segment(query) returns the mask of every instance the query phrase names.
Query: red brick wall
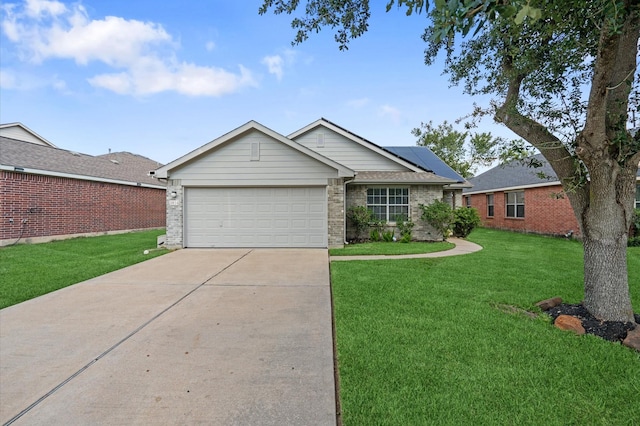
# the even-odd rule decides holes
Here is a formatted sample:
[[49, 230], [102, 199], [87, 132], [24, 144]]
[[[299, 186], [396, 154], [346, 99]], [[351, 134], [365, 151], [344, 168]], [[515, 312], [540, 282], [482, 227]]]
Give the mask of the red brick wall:
[[161, 227], [165, 226], [166, 217], [165, 208], [165, 190], [56, 177], [1, 171], [0, 176], [0, 240], [17, 239], [20, 235], [25, 218], [23, 238], [38, 237]]
[[505, 192], [494, 192], [494, 217], [487, 217], [486, 193], [471, 195], [471, 206], [477, 208], [484, 227], [552, 235], [563, 235], [572, 230], [577, 237], [580, 233], [578, 224], [568, 199], [562, 192], [561, 185], [524, 189], [525, 199], [525, 218], [506, 218]]

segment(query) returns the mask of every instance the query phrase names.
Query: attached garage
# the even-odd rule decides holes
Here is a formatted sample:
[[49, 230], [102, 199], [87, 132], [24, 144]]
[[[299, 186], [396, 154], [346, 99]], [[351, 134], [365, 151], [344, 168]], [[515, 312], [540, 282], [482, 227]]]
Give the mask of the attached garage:
[[355, 176], [354, 171], [255, 122], [250, 122], [155, 171], [156, 178], [167, 180], [167, 247], [218, 248], [280, 247], [285, 248], [323, 248], [343, 245], [344, 239], [344, 181]]
[[327, 247], [327, 200], [326, 187], [242, 187], [208, 188], [186, 187], [184, 197], [184, 247]]

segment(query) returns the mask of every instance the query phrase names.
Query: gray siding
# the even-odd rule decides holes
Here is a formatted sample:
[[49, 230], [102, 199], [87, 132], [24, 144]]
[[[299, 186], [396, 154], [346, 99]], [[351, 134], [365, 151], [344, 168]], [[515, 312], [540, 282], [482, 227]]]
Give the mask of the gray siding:
[[[229, 142], [171, 172], [169, 178], [182, 180], [183, 186], [255, 186], [292, 185], [296, 186], [315, 185], [327, 185], [327, 178], [338, 178], [336, 170], [311, 158], [300, 152], [257, 131], [251, 131], [237, 139]], [[258, 160], [252, 160], [252, 143], [260, 143]], [[257, 154], [254, 148], [253, 155]]]
[[10, 126], [12, 127], [0, 128], [0, 136], [12, 139], [34, 143], [39, 145], [50, 146], [39, 138], [26, 131], [22, 128], [17, 126]]
[[[407, 168], [333, 131], [323, 127], [318, 127], [296, 138], [295, 141], [347, 167], [357, 171], [410, 171]], [[324, 134], [324, 147], [317, 147], [317, 134]]]

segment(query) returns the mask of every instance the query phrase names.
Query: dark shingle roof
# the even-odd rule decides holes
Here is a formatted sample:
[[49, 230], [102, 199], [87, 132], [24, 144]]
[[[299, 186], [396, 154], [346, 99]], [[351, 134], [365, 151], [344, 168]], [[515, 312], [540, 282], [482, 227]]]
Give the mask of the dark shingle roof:
[[112, 153], [99, 156], [94, 156], [42, 145], [0, 137], [0, 165], [16, 168], [30, 169], [103, 179], [117, 180], [148, 185], [165, 186], [165, 184], [148, 176], [148, 172], [159, 168], [162, 164], [142, 156], [125, 152]]
[[437, 175], [448, 178], [460, 183], [465, 182], [465, 179], [456, 172], [428, 148], [423, 146], [390, 146], [388, 147], [384, 147], [384, 149], [426, 170], [431, 171]]
[[531, 157], [542, 165], [542, 167], [529, 167], [527, 159], [523, 162], [516, 160], [495, 167], [469, 180], [473, 187], [462, 191], [464, 192], [481, 192], [495, 190], [501, 188], [507, 188], [532, 185], [540, 185], [558, 182], [557, 176], [545, 158], [540, 154]]
[[[530, 157], [543, 166], [539, 167], [529, 167], [530, 162], [529, 159], [522, 161], [515, 160], [495, 167], [469, 180], [473, 187], [463, 190], [464, 193], [474, 192], [484, 192], [504, 188], [509, 188], [536, 185], [542, 185], [554, 183], [560, 183], [558, 178], [548, 162], [541, 153]], [[640, 178], [640, 168], [636, 174]]]

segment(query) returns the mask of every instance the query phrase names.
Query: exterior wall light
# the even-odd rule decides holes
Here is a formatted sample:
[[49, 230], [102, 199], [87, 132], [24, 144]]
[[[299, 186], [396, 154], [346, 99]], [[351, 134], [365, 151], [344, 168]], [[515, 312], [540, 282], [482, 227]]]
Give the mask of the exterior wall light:
[[171, 198], [175, 199], [176, 197], [177, 199], [177, 195], [178, 195], [176, 191], [171, 191], [170, 194]]

